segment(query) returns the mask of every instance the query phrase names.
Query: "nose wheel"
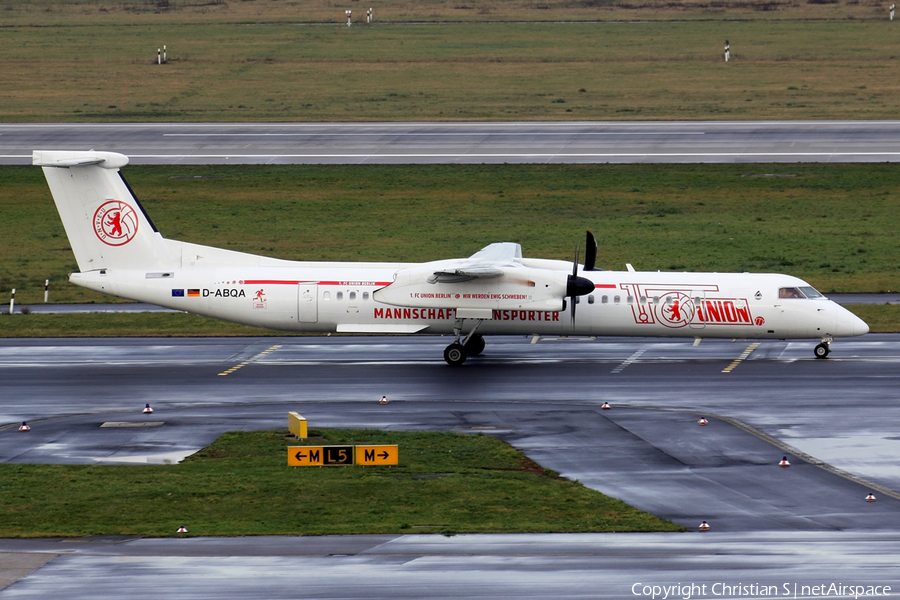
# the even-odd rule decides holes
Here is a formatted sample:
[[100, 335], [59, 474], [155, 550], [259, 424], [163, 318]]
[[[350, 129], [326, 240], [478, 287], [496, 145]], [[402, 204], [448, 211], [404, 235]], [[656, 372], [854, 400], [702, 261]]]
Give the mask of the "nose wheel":
[[823, 342], [815, 346], [814, 351], [815, 357], [818, 359], [823, 359], [827, 357], [830, 352], [830, 343], [826, 342]]

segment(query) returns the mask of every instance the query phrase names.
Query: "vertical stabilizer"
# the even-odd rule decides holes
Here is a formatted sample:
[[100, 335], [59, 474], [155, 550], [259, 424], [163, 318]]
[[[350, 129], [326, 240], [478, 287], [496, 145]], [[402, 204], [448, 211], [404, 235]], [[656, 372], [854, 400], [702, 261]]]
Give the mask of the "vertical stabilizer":
[[111, 152], [33, 151], [33, 164], [42, 167], [81, 273], [103, 269], [167, 269], [175, 267], [175, 263], [165, 242], [119, 172], [119, 168], [129, 164], [126, 156]]

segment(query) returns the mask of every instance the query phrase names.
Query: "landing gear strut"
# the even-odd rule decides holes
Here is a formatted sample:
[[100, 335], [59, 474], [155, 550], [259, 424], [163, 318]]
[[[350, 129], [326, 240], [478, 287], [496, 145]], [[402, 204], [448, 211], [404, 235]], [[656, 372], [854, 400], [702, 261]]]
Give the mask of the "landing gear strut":
[[832, 340], [830, 337], [825, 339], [819, 344], [815, 346], [814, 351], [815, 357], [818, 359], [823, 359], [827, 357], [830, 352], [830, 344]]
[[460, 341], [464, 319], [458, 319], [455, 325], [454, 330], [456, 341], [448, 346], [444, 351], [444, 358], [447, 363], [452, 366], [459, 366], [463, 364], [469, 355], [476, 356], [480, 354], [484, 350], [485, 344], [483, 336], [474, 334], [476, 330], [483, 321], [483, 319], [477, 319], [475, 325], [464, 340]]

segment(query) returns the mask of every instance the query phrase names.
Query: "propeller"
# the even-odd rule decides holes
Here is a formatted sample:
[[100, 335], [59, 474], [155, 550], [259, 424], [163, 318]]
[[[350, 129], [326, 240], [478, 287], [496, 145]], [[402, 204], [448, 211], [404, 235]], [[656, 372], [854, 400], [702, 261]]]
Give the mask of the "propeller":
[[[568, 276], [567, 283], [566, 296], [571, 298], [571, 321], [573, 325], [575, 320], [576, 304], [575, 300], [577, 296], [587, 295], [593, 292], [595, 288], [594, 283], [588, 279], [577, 275], [580, 247], [576, 245], [576, 248], [572, 274]], [[587, 253], [590, 254], [590, 249]]]
[[598, 244], [595, 238], [591, 231], [587, 229], [586, 234], [586, 245], [584, 267], [583, 271], [594, 271], [595, 269]]

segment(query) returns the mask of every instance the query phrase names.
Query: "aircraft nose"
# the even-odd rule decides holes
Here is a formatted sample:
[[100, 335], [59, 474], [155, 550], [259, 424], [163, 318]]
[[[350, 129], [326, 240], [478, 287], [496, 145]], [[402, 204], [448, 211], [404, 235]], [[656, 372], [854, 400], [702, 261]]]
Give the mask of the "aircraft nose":
[[836, 327], [835, 336], [843, 337], [860, 336], [869, 332], [869, 327], [867, 323], [857, 316], [848, 310], [842, 307], [837, 307], [839, 308], [836, 320]]

